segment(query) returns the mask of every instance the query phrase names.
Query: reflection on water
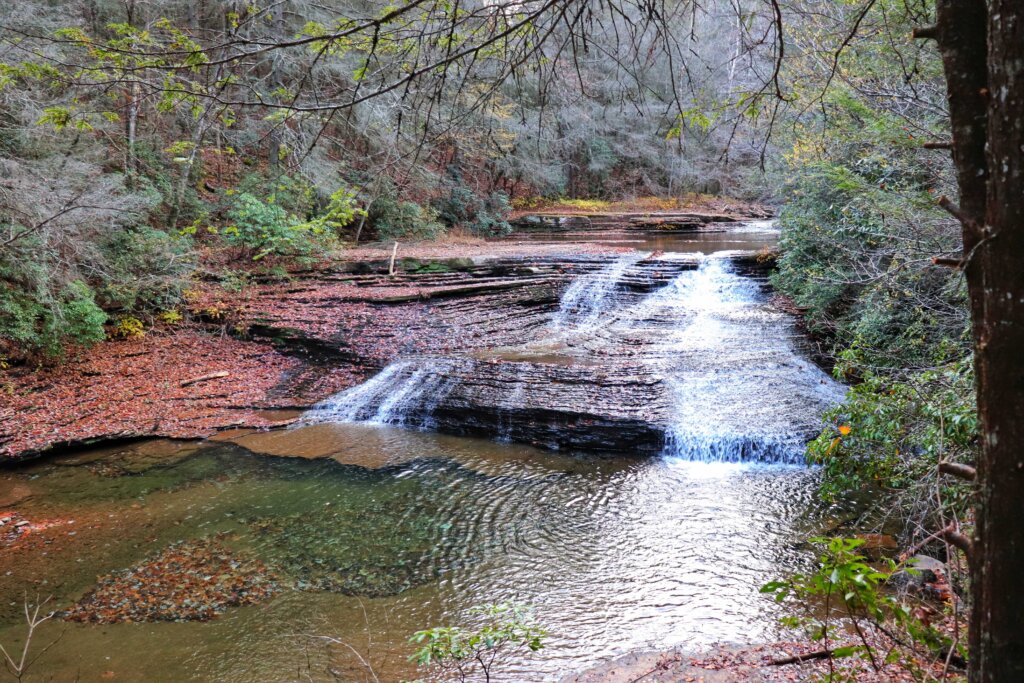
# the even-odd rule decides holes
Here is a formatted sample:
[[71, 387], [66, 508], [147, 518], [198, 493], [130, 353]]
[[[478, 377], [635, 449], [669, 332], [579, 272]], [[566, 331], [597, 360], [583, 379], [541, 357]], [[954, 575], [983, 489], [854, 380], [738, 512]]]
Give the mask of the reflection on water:
[[[54, 557], [19, 556], [20, 578], [30, 574], [65, 607], [93, 583], [96, 575], [130, 565], [171, 541], [225, 533], [226, 543], [262, 558], [282, 576], [286, 591], [267, 604], [231, 610], [210, 623], [119, 624], [101, 627], [73, 624], [39, 670], [62, 680], [80, 671], [84, 681], [114, 670], [118, 680], [177, 681], [291, 681], [310, 658], [313, 680], [335, 680], [328, 672], [358, 669], [348, 652], [296, 634], [331, 634], [359, 648], [369, 648], [382, 681], [409, 677], [406, 637], [420, 627], [464, 621], [471, 606], [510, 599], [532, 604], [552, 635], [540, 658], [514, 665], [510, 681], [542, 681], [631, 648], [682, 643], [697, 646], [718, 641], [752, 642], [771, 636], [776, 606], [757, 595], [757, 586], [804, 561], [795, 544], [817, 520], [813, 499], [814, 472], [798, 468], [693, 463], [674, 459], [573, 458], [512, 445], [363, 425], [320, 425], [288, 432], [300, 457], [260, 456], [231, 443], [163, 444], [164, 457], [155, 458], [150, 444], [38, 464], [13, 474], [34, 493], [21, 510], [25, 516], [78, 519], [80, 538]], [[239, 437], [255, 450], [287, 455], [283, 442]], [[4, 598], [18, 600], [22, 586], [7, 576], [2, 583]], [[310, 442], [323, 444], [323, 460], [306, 458]], [[0, 642], [12, 642], [16, 629], [5, 629]], [[181, 447], [180, 458], [168, 457], [168, 450]]]
[[[734, 422], [757, 424], [766, 387], [775, 387], [782, 405], [799, 386], [800, 399], [831, 389], [798, 359], [785, 337], [796, 334], [761, 304], [758, 290], [711, 262], [633, 305], [627, 297], [613, 323], [593, 327], [576, 346], [546, 343], [493, 351], [490, 357], [552, 365], [598, 363], [588, 349], [629, 348], [632, 337], [660, 340], [650, 363], [680, 390], [676, 405], [681, 425], [671, 432], [679, 457], [573, 457], [510, 444], [390, 428], [407, 405], [443, 389], [420, 366], [396, 364], [395, 373], [411, 376], [407, 391], [386, 391], [389, 377], [360, 386], [351, 417], [378, 424], [315, 424], [278, 432], [232, 432], [204, 444], [158, 441], [71, 455], [3, 473], [0, 482], [22, 518], [34, 523], [32, 534], [0, 536], [0, 644], [19, 647], [21, 595], [53, 595], [56, 608], [67, 608], [95, 584], [96, 577], [136, 565], [175, 542], [215, 536], [231, 552], [263, 560], [283, 590], [267, 603], [230, 609], [212, 622], [89, 624], [48, 622], [37, 636], [43, 644], [64, 630], [63, 638], [35, 667], [31, 680], [212, 681], [235, 682], [370, 680], [359, 659], [369, 660], [381, 682], [413, 678], [408, 636], [424, 627], [465, 623], [473, 606], [510, 600], [530, 604], [550, 634], [539, 656], [504, 669], [505, 681], [547, 681], [632, 649], [685, 644], [693, 649], [719, 641], [750, 643], [773, 637], [779, 606], [757, 593], [759, 585], [803, 565], [808, 559], [797, 543], [820, 529], [832, 513], [815, 503], [815, 471], [793, 466], [694, 462], [692, 450], [709, 438], [719, 445]], [[599, 241], [651, 251], [729, 252], [772, 246], [776, 236], [769, 223], [753, 223], [721, 233], [662, 234], [602, 233]], [[610, 297], [602, 276], [616, 283], [615, 263], [564, 311], [563, 322], [605, 309]], [[529, 235], [537, 241], [593, 241], [594, 235]], [[792, 425], [775, 418], [762, 428], [790, 433]], [[526, 400], [518, 383], [505, 399], [513, 405]], [[804, 383], [779, 383], [778, 377], [810, 378]], [[311, 636], [329, 635], [344, 645]]]

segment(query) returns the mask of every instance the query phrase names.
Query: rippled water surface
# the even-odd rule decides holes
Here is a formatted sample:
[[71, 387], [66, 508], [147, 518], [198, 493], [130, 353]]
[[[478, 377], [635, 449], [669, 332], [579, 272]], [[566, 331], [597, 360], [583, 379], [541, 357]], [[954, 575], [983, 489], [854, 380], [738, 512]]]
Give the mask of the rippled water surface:
[[[471, 623], [473, 606], [510, 601], [531, 605], [550, 634], [541, 654], [503, 667], [504, 681], [548, 681], [636, 648], [761, 642], [776, 634], [780, 606], [757, 593], [759, 586], [808, 562], [800, 541], [820, 531], [833, 514], [815, 502], [816, 472], [798, 465], [700, 462], [704, 460], [800, 461], [801, 443], [823, 407], [839, 400], [842, 390], [803, 357], [793, 320], [771, 306], [762, 283], [734, 273], [726, 260], [691, 256], [685, 269], [657, 250], [704, 251], [758, 247], [775, 239], [768, 224], [753, 224], [729, 234], [644, 238], [643, 253], [622, 256], [571, 284], [535, 342], [450, 358], [400, 359], [369, 382], [324, 403], [293, 430], [236, 433], [203, 443], [156, 441], [69, 455], [2, 473], [20, 515], [48, 527], [53, 542], [0, 545], [0, 644], [17, 644], [22, 596], [52, 595], [55, 608], [66, 609], [96, 584], [97, 577], [136, 565], [176, 542], [215, 538], [232, 553], [261, 560], [276, 578], [279, 593], [261, 604], [231, 608], [210, 622], [86, 624], [48, 622], [37, 637], [41, 643], [64, 633], [27, 680], [215, 681], [232, 682], [368, 680], [364, 660], [385, 683], [411, 678], [409, 635], [425, 627]], [[600, 457], [548, 452], [508, 442], [432, 434], [430, 417], [439, 397], [455, 389], [452, 368], [495, 362], [533, 369], [576, 367], [579, 380], [622, 358], [664, 387], [659, 426], [666, 436], [662, 455], [647, 458], [627, 450]], [[498, 397], [502, 408], [517, 408], [533, 400], [520, 384]], [[667, 272], [660, 286], [641, 286], [660, 271]]]
[[[684, 643], [694, 647], [719, 641], [754, 642], [772, 635], [776, 606], [756, 593], [759, 585], [805, 560], [796, 544], [818, 523], [813, 501], [814, 472], [796, 467], [693, 463], [676, 459], [580, 458], [555, 455], [520, 446], [361, 425], [320, 425], [290, 432], [288, 440], [258, 434], [238, 439], [250, 449], [227, 443], [194, 447], [170, 464], [149, 445], [57, 460], [22, 472], [35, 495], [34, 513], [73, 517], [101, 527], [107, 514], [126, 513], [126, 521], [91, 531], [80, 527], [83, 538], [70, 554], [24, 567], [65, 602], [90, 585], [96, 573], [122, 567], [170, 541], [225, 532], [228, 545], [255, 552], [282, 575], [289, 588], [267, 604], [230, 610], [212, 622], [67, 626], [62, 642], [47, 658], [44, 670], [60, 679], [81, 670], [85, 681], [112, 670], [123, 680], [173, 681], [180, 680], [241, 681], [294, 680], [297, 671], [311, 665], [313, 680], [334, 680], [327, 670], [358, 671], [348, 651], [300, 634], [331, 635], [371, 653], [383, 681], [409, 676], [407, 635], [425, 626], [466, 621], [471, 606], [512, 599], [532, 605], [551, 634], [542, 655], [513, 666], [506, 680], [543, 681], [632, 648]], [[97, 462], [118, 468], [121, 475], [98, 474]], [[274, 457], [289, 451], [327, 458]]]

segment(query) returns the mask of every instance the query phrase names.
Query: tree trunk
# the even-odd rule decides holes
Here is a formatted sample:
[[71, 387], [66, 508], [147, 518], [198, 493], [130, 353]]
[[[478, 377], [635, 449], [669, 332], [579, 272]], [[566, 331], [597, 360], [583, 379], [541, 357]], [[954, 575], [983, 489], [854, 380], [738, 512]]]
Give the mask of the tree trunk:
[[124, 170], [128, 188], [134, 190], [136, 185], [136, 174], [137, 168], [136, 151], [137, 126], [139, 110], [139, 85], [136, 79], [131, 85], [126, 95], [127, 99], [127, 107], [125, 127], [126, 143]]
[[936, 28], [917, 32], [918, 37], [935, 37], [942, 55], [947, 81], [954, 154], [962, 205], [953, 211], [963, 223], [964, 263], [972, 315], [981, 445], [977, 463], [975, 529], [971, 550], [970, 680], [974, 683], [1005, 683], [1024, 680], [1024, 592], [1020, 588], [1019, 575], [1024, 562], [1024, 302], [1024, 64], [1024, 9], [1019, 0], [938, 0]]
[[980, 313], [975, 313], [976, 365], [982, 443], [976, 511], [977, 528], [972, 576], [972, 650], [970, 680], [979, 683], [1024, 681], [1024, 596], [1019, 577], [1024, 563], [1024, 323], [1024, 83], [1024, 5], [1018, 0], [991, 0], [989, 20], [987, 122], [988, 134], [987, 157], [988, 181], [984, 228], [975, 247], [977, 268], [967, 276], [976, 280], [972, 288], [980, 290]]

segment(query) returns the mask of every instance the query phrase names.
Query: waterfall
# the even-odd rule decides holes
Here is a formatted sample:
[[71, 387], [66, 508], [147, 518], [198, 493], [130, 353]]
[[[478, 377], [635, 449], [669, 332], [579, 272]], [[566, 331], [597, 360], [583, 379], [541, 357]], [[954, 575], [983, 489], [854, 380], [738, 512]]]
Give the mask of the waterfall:
[[[555, 318], [534, 338], [519, 346], [515, 362], [468, 352], [443, 357], [427, 356], [396, 360], [367, 381], [318, 404], [298, 423], [357, 422], [431, 430], [487, 432], [500, 441], [545, 441], [534, 436], [580, 432], [577, 443], [594, 444], [593, 425], [602, 419], [621, 420], [624, 430], [645, 428], [656, 435], [644, 448], [659, 449], [658, 433], [663, 433], [663, 457], [706, 462], [741, 462], [802, 463], [805, 440], [813, 436], [823, 410], [841, 400], [842, 388], [796, 350], [798, 334], [790, 317], [768, 305], [759, 279], [736, 274], [728, 256], [699, 254], [698, 261], [667, 259], [637, 267], [647, 254], [630, 253], [575, 279], [565, 291]], [[672, 277], [663, 287], [643, 295], [626, 286], [656, 274]], [[631, 441], [614, 446], [625, 454], [634, 449]]]
[[411, 426], [427, 429], [435, 427], [431, 416], [441, 400], [449, 393], [454, 383], [451, 373], [455, 365], [454, 360], [426, 357], [396, 361], [362, 384], [355, 386], [317, 404], [303, 417], [298, 426], [323, 422], [357, 422]]
[[620, 282], [630, 267], [647, 257], [648, 253], [629, 253], [621, 256], [597, 271], [576, 278], [562, 295], [559, 308], [551, 322], [551, 328], [557, 332], [579, 332], [589, 330], [602, 321], [602, 317], [615, 302], [615, 295], [619, 288]]
[[789, 339], [796, 333], [789, 318], [768, 307], [757, 280], [736, 274], [727, 258], [703, 257], [697, 269], [680, 274], [673, 282], [648, 297], [640, 304], [649, 316], [670, 320], [671, 326], [662, 343], [661, 373], [669, 396], [664, 454], [669, 457], [706, 462], [761, 462], [799, 464], [804, 462], [804, 443], [821, 407], [837, 402], [841, 394], [834, 382], [817, 367], [799, 357]]

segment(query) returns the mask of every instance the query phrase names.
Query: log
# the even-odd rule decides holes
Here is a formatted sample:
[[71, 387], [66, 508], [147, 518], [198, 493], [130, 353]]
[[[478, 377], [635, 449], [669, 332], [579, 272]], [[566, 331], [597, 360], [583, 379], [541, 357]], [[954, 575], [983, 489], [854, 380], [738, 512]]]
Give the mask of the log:
[[948, 474], [967, 480], [972, 481], [976, 479], [977, 472], [975, 468], [964, 464], [944, 461], [939, 463], [938, 468], [941, 473]]
[[227, 377], [231, 374], [226, 371], [221, 371], [219, 372], [212, 373], [191, 379], [181, 382], [179, 386], [181, 387], [185, 387], [202, 382]]
[[796, 655], [780, 659], [773, 660], [769, 663], [774, 666], [782, 666], [792, 664], [801, 664], [806, 661], [810, 661], [827, 658], [833, 654], [834, 649], [823, 649], [800, 655]]

